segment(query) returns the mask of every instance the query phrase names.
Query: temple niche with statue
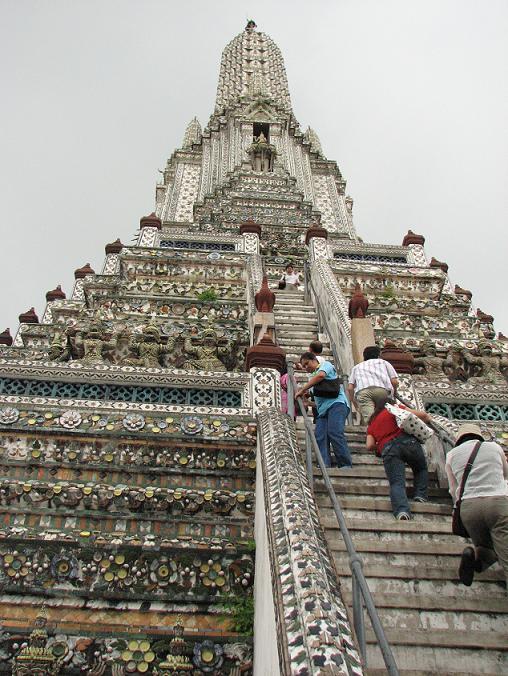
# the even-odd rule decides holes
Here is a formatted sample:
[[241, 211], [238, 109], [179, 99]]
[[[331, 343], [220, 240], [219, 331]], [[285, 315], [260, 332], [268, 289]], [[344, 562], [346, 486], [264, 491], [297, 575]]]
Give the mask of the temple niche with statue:
[[[127, 246], [118, 239], [106, 245], [104, 266], [96, 272], [87, 264], [76, 269], [74, 287], [67, 296], [59, 286], [46, 293], [46, 307], [40, 318], [33, 308], [20, 315], [18, 331], [0, 333], [0, 673], [117, 676], [125, 674], [259, 675], [502, 674], [508, 671], [508, 603], [500, 567], [479, 575], [470, 590], [459, 584], [457, 570], [464, 541], [450, 534], [451, 503], [444, 476], [445, 455], [459, 423], [476, 420], [486, 435], [508, 448], [508, 338], [495, 336], [492, 316], [473, 307], [471, 293], [450, 281], [447, 264], [426, 255], [424, 235], [408, 231], [399, 245], [363, 242], [354, 230], [352, 201], [336, 162], [328, 159], [314, 129], [301, 130], [293, 112], [282, 56], [274, 42], [251, 21], [223, 50], [215, 106], [206, 127], [192, 118], [180, 146], [167, 161], [151, 215], [141, 218], [135, 244]], [[414, 521], [395, 521], [391, 515], [387, 480], [381, 463], [364, 449], [365, 429], [353, 418], [346, 427], [354, 463], [351, 469], [328, 472], [398, 670], [388, 666], [367, 616], [364, 625], [352, 616], [355, 603], [350, 558], [317, 463], [306, 466], [303, 420], [281, 413], [280, 374], [319, 336], [342, 376], [349, 374], [365, 346], [376, 342], [400, 375], [402, 398], [434, 416], [438, 431], [427, 445], [431, 474], [429, 503], [414, 505]], [[289, 262], [302, 275], [302, 288], [278, 290], [278, 280]], [[131, 238], [128, 223], [117, 237]]]

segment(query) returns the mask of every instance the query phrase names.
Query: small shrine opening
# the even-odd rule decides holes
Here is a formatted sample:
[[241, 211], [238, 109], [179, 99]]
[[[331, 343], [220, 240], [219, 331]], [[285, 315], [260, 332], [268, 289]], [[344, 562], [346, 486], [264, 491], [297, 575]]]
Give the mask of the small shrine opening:
[[268, 144], [270, 142], [269, 135], [270, 126], [269, 123], [253, 123], [253, 140], [255, 140], [259, 137], [262, 132]]

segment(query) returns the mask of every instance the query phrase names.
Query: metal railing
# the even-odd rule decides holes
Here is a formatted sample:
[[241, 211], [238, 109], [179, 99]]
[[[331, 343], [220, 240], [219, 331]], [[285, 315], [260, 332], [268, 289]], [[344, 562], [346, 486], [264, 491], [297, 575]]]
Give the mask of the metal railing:
[[[316, 459], [322, 475], [349, 557], [349, 564], [352, 575], [352, 591], [353, 623], [361, 655], [365, 666], [367, 666], [367, 651], [365, 627], [364, 608], [367, 610], [375, 636], [383, 657], [388, 674], [392, 676], [399, 676], [399, 671], [379, 617], [374, 601], [363, 572], [363, 563], [362, 559], [355, 549], [341, 506], [334, 490], [319, 449], [312, 424], [302, 401], [298, 397], [297, 402], [299, 412], [303, 417], [306, 436], [306, 471], [311, 488], [313, 488], [313, 454]], [[295, 412], [294, 397], [297, 386], [294, 374], [293, 364], [288, 362], [288, 414], [293, 417]]]

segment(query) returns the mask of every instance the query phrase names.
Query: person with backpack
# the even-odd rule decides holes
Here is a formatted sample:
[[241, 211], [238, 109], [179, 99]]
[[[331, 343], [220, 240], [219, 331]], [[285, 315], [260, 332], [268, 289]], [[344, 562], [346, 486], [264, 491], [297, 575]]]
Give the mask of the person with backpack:
[[[389, 396], [385, 395], [383, 399], [378, 400], [368, 423], [366, 442], [367, 449], [375, 451], [376, 455], [382, 458], [386, 475], [390, 486], [390, 497], [393, 514], [397, 520], [408, 520], [412, 519], [409, 502], [406, 491], [405, 476], [405, 468], [407, 464], [412, 469], [414, 485], [414, 502], [427, 502], [428, 477], [427, 461], [421, 444], [413, 435], [405, 433], [399, 426], [395, 415], [386, 408], [386, 404], [394, 404]], [[424, 422], [430, 422], [430, 416], [426, 412], [400, 407], [416, 416]]]

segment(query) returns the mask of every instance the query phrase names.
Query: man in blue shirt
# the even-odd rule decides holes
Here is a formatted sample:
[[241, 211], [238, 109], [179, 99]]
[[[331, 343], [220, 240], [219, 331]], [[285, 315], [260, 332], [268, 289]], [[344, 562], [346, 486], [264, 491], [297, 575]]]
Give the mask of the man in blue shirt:
[[[327, 467], [331, 466], [329, 447], [331, 443], [338, 467], [352, 467], [352, 460], [345, 436], [344, 431], [345, 422], [349, 412], [349, 402], [341, 385], [337, 388], [338, 394], [327, 397], [319, 396], [314, 392], [314, 397], [318, 416], [316, 420], [315, 433], [316, 439], [324, 462]], [[300, 363], [303, 369], [312, 375], [307, 384], [298, 390], [294, 396], [298, 397], [303, 396], [307, 391], [325, 381], [335, 381], [338, 377], [333, 365], [327, 361], [320, 364], [315, 355], [310, 352], [305, 352], [300, 359]]]

